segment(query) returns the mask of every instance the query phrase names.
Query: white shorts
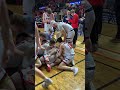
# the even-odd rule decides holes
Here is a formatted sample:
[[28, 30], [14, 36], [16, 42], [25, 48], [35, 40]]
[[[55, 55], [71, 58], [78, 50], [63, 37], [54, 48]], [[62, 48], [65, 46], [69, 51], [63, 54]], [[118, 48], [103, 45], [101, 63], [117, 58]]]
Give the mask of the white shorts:
[[65, 56], [64, 60], [62, 61], [67, 65], [69, 65], [72, 61], [73, 59], [74, 61], [74, 55], [70, 55], [72, 56]]
[[69, 31], [66, 38], [66, 42], [73, 42], [73, 37], [74, 39], [75, 34], [74, 30], [70, 31]]

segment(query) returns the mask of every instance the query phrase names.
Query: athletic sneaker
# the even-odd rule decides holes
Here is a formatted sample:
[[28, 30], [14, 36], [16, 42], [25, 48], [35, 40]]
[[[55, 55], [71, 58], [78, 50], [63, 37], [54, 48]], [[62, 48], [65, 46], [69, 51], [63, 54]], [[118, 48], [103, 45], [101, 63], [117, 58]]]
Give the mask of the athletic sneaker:
[[73, 72], [75, 77], [76, 76], [78, 72], [78, 68], [77, 67], [73, 67]]
[[43, 89], [44, 88], [48, 88], [49, 85], [53, 83], [53, 81], [49, 78], [47, 78], [47, 80], [46, 78], [42, 84]]

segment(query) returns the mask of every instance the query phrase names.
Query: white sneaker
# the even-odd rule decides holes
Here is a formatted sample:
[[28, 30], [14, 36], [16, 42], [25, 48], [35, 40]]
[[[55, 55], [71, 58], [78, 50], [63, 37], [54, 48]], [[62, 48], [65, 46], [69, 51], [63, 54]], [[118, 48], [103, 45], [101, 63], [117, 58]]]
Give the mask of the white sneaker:
[[78, 72], [78, 68], [77, 67], [73, 67], [73, 72], [75, 77], [76, 76]]
[[44, 88], [48, 88], [49, 85], [53, 83], [53, 81], [49, 78], [47, 78], [47, 80], [46, 78], [42, 84], [43, 89]]

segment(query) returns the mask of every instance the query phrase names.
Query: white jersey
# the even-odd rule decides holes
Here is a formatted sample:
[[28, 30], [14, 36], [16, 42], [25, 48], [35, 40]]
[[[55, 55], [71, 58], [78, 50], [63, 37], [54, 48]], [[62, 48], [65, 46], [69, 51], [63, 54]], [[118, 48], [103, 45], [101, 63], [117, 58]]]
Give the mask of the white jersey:
[[68, 24], [63, 22], [60, 22], [56, 24], [58, 25], [57, 28], [58, 32], [59, 31], [63, 30], [67, 33], [72, 31], [73, 29], [73, 27], [72, 26]]
[[41, 44], [42, 48], [44, 48], [45, 49], [44, 54], [45, 55], [47, 55], [47, 48], [49, 47], [49, 43], [48, 42], [44, 43], [42, 46]]
[[[44, 23], [44, 31], [48, 33], [49, 33], [49, 29], [51, 31], [53, 31], [53, 27], [49, 24], [48, 23]], [[44, 18], [45, 20], [49, 20], [50, 21], [52, 17], [53, 16], [49, 16], [45, 13], [43, 13]]]
[[43, 13], [44, 19], [46, 20], [50, 20], [50, 16], [49, 16], [45, 13]]
[[67, 43], [65, 43], [64, 46], [64, 56], [67, 57], [75, 55], [74, 49], [71, 47], [73, 46], [71, 46]]

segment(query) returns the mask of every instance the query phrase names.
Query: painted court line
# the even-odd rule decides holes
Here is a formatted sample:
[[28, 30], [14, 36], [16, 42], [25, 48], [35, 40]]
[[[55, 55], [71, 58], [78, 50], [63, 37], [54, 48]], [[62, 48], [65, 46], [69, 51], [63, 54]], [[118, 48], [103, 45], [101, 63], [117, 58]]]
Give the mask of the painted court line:
[[112, 66], [99, 61], [95, 60], [97, 62], [104, 65], [112, 68], [116, 70], [120, 71], [120, 69]]
[[[49, 78], [52, 78], [62, 73], [63, 72], [65, 71], [63, 70], [54, 75]], [[79, 61], [74, 65], [76, 65], [80, 63], [86, 59], [84, 59]], [[34, 86], [36, 87], [44, 82], [43, 80], [42, 82], [41, 82]]]
[[105, 58], [115, 61], [120, 61], [120, 60], [114, 59], [104, 55], [98, 52], [97, 52], [93, 53], [93, 54], [105, 57]]
[[[63, 70], [54, 75], [49, 78], [51, 78], [63, 72], [65, 70]], [[76, 65], [85, 60], [84, 58], [83, 60], [81, 60], [74, 64]], [[35, 85], [35, 87], [43, 83], [44, 81], [41, 82]], [[86, 56], [78, 52], [75, 52], [81, 55]]]
[[119, 54], [120, 54], [120, 52], [114, 51], [113, 50], [101, 47], [98, 48], [103, 49], [114, 53]]
[[[105, 65], [115, 69], [118, 70], [120, 70], [120, 69], [117, 68], [104, 63], [96, 60], [95, 61]], [[104, 57], [108, 59], [114, 60], [115, 62], [115, 59], [110, 58], [101, 54], [98, 54], [94, 53], [94, 54], [103, 56]], [[76, 52], [82, 55], [84, 54], [82, 54], [78, 52]], [[82, 52], [83, 52], [83, 51], [82, 50]], [[86, 55], [84, 55], [84, 56], [85, 56]]]
[[[63, 72], [65, 71], [63, 70], [54, 75], [49, 78], [52, 78], [58, 75]], [[76, 65], [85, 60], [85, 59], [79, 61], [74, 65]], [[35, 85], [35, 87], [36, 87], [44, 82], [44, 81], [41, 82]], [[75, 53], [77, 53], [83, 56], [84, 56], [86, 55], [79, 53], [81, 52], [76, 52], [75, 50]], [[85, 51], [81, 50], [79, 50], [83, 52]], [[78, 44], [77, 47], [79, 47]], [[80, 48], [83, 49], [85, 48]]]
[[[99, 47], [99, 48], [110, 51], [111, 52], [115, 53], [120, 54], [120, 52], [114, 51], [113, 50], [101, 47]], [[101, 34], [103, 36], [109, 37], [111, 38], [113, 37]], [[114, 44], [114, 43], [113, 42], [113, 44]]]
[[120, 77], [118, 77], [113, 80], [102, 86], [96, 89], [97, 90], [104, 90], [104, 88], [109, 86], [114, 83], [120, 80]]

